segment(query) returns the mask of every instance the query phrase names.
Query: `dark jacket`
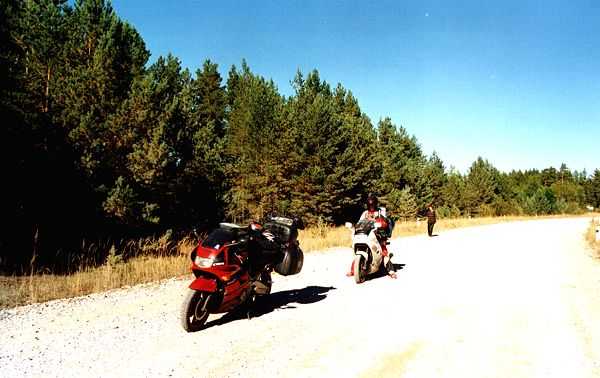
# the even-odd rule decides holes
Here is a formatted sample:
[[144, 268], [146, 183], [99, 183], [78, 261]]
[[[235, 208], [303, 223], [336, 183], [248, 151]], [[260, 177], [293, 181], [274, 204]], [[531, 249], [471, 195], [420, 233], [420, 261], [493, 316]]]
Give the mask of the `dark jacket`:
[[436, 214], [434, 209], [430, 209], [428, 208], [426, 212], [426, 216], [427, 216], [428, 223], [436, 223]]

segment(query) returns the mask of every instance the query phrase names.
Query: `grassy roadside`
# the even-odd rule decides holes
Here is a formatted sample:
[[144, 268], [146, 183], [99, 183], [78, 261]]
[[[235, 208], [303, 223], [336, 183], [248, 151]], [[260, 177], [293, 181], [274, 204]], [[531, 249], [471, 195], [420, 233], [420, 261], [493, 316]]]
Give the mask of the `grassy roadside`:
[[600, 218], [593, 218], [586, 232], [585, 237], [590, 246], [596, 253], [596, 257], [600, 258], [600, 241], [596, 241], [596, 230], [600, 228]]
[[131, 259], [126, 262], [112, 265], [106, 264], [97, 268], [88, 268], [69, 275], [40, 274], [21, 277], [0, 277], [0, 308], [47, 301], [55, 299], [79, 296], [142, 283], [150, 282], [166, 278], [185, 274], [189, 266], [189, 259], [182, 256], [166, 256], [164, 257], [140, 257]]
[[159, 238], [152, 243], [147, 239], [145, 248], [152, 249], [154, 253], [159, 252], [159, 248], [164, 248], [163, 252], [153, 255], [144, 255], [144, 250], [138, 256], [123, 260], [121, 255], [109, 255], [105, 263], [98, 267], [83, 267], [73, 274], [65, 275], [57, 275], [44, 272], [27, 276], [0, 276], [0, 309], [64, 298], [80, 296], [138, 284], [151, 282], [173, 277], [180, 276], [189, 272], [189, 254], [196, 244], [190, 239], [185, 239], [173, 248], [165, 246]]
[[[171, 248], [174, 252], [151, 256], [143, 255], [122, 261], [118, 258], [108, 258], [103, 266], [92, 268], [83, 268], [71, 275], [36, 274], [31, 276], [11, 277], [0, 276], [0, 308], [4, 308], [62, 298], [74, 297], [121, 287], [150, 282], [183, 275], [189, 271], [189, 261], [188, 256], [195, 244], [188, 239]], [[333, 247], [342, 247], [349, 246], [351, 242], [350, 231], [343, 227], [320, 226], [302, 230], [298, 236], [303, 250], [308, 253]], [[434, 232], [438, 233], [452, 229], [522, 220], [543, 219], [557, 217], [538, 217], [506, 216], [508, 217], [441, 219], [436, 223]], [[426, 221], [397, 222], [393, 237], [426, 234]], [[156, 246], [148, 245], [148, 249], [160, 249], [162, 244], [157, 239]]]

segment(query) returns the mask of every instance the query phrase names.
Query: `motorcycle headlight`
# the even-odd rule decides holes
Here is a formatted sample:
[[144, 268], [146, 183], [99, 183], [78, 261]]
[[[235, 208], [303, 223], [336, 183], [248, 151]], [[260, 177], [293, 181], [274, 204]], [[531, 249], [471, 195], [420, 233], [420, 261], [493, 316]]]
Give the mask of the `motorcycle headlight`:
[[212, 266], [214, 261], [214, 259], [212, 258], [205, 258], [198, 256], [196, 256], [194, 262], [197, 266], [205, 268], [208, 268]]

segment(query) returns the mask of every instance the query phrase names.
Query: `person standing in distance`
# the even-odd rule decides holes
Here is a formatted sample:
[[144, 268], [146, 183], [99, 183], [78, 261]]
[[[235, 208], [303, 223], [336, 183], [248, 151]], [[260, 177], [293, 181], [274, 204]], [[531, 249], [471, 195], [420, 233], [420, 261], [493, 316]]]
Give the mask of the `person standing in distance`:
[[436, 222], [436, 214], [432, 203], [430, 203], [427, 208], [426, 214], [427, 218], [428, 234], [429, 238], [433, 236], [433, 231], [434, 225]]

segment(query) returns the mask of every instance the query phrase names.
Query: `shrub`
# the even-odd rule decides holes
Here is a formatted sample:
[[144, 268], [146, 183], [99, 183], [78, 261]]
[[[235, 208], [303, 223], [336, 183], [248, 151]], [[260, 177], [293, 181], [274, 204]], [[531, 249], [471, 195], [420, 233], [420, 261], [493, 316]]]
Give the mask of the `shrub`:
[[109, 267], [113, 267], [118, 265], [124, 263], [124, 259], [122, 254], [118, 254], [114, 245], [112, 245], [106, 259], [106, 263]]

